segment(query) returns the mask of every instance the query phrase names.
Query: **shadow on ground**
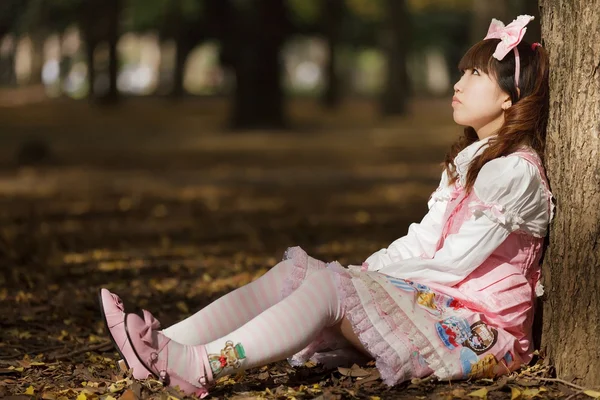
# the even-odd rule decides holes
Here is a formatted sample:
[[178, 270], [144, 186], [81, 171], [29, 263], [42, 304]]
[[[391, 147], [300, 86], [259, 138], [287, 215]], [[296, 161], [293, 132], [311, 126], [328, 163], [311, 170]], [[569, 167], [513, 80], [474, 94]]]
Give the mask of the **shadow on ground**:
[[[85, 103], [62, 100], [12, 108], [0, 108], [1, 131], [0, 146], [0, 260], [2, 267], [0, 298], [0, 395], [32, 395], [45, 399], [113, 397], [136, 398], [179, 396], [148, 381], [143, 384], [125, 379], [115, 366], [116, 358], [99, 318], [95, 291], [103, 286], [121, 295], [128, 310], [149, 309], [167, 327], [231, 290], [253, 280], [281, 260], [285, 248], [298, 245], [319, 259], [359, 265], [367, 256], [405, 233], [410, 222], [418, 221], [426, 211], [426, 200], [437, 184], [445, 151], [458, 134], [445, 101], [417, 101], [408, 117], [379, 120], [373, 104], [352, 101], [336, 112], [325, 112], [309, 102], [296, 101], [289, 107], [295, 130], [283, 132], [230, 132], [223, 129], [226, 106], [221, 100], [191, 100], [174, 105], [159, 99], [128, 101], [115, 110], [92, 109]], [[373, 365], [365, 365], [358, 374], [312, 366], [292, 369], [284, 362], [221, 381], [214, 393], [214, 397], [325, 398], [459, 398], [491, 382], [445, 384], [415, 381], [389, 389], [377, 379]], [[490, 397], [509, 398], [511, 390], [506, 381]]]

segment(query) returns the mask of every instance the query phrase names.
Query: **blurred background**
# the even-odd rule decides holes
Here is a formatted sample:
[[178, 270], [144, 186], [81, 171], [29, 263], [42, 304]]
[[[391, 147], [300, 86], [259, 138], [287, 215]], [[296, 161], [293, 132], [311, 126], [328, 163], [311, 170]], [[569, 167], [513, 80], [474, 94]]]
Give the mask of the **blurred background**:
[[537, 17], [528, 27], [526, 41], [539, 41], [540, 31], [536, 0], [0, 0], [0, 266], [0, 299], [11, 297], [25, 303], [53, 299], [61, 306], [80, 291], [85, 299], [90, 288], [108, 284], [117, 291], [122, 286], [140, 306], [158, 292], [175, 300], [160, 306], [184, 314], [230, 287], [237, 287], [276, 263], [287, 246], [300, 245], [315, 257], [355, 264], [407, 232], [408, 223], [419, 221], [426, 211], [426, 200], [437, 185], [445, 152], [462, 131], [452, 120], [450, 98], [459, 73], [456, 66], [466, 48], [484, 37], [492, 17], [508, 23], [522, 13]]
[[[42, 94], [49, 98], [89, 99], [99, 103], [112, 103], [123, 97], [166, 96], [177, 98], [188, 96], [227, 97], [234, 105], [229, 121], [236, 128], [282, 126], [286, 121], [286, 100], [303, 97], [320, 100], [325, 107], [336, 107], [346, 98], [379, 98], [383, 114], [402, 114], [410, 97], [447, 96], [459, 75], [455, 65], [468, 46], [483, 37], [492, 16], [508, 22], [520, 13], [537, 14], [537, 1], [533, 0], [118, 0], [2, 0], [0, 7], [0, 85], [3, 89], [41, 86], [33, 97], [39, 102]], [[35, 100], [7, 90], [2, 97], [2, 106]], [[539, 19], [528, 27], [528, 38], [540, 36]]]

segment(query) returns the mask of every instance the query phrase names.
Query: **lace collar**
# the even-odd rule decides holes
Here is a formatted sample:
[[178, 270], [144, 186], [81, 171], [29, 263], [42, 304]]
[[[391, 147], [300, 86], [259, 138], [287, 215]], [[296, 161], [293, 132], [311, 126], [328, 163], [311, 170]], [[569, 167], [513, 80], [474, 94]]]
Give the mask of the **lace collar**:
[[488, 144], [489, 139], [496, 135], [492, 135], [485, 138], [479, 140], [471, 144], [459, 152], [455, 158], [454, 162], [460, 183], [464, 186], [466, 182], [466, 178], [468, 171], [469, 166], [472, 160], [483, 151]]

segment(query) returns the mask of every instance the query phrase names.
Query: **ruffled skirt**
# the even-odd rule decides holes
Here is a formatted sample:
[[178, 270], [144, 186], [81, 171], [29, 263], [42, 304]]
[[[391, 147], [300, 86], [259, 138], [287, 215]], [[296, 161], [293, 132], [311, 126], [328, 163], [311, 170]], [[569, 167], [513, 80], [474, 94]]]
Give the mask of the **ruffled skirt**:
[[[488, 377], [502, 375], [518, 368], [521, 360], [515, 348], [516, 340], [514, 336], [498, 327], [486, 324], [484, 315], [468, 308], [457, 298], [444, 293], [438, 288], [434, 290], [422, 284], [395, 278], [375, 272], [361, 271], [360, 267], [345, 268], [336, 262], [325, 263], [308, 256], [299, 246], [287, 249], [284, 259], [292, 260], [294, 266], [281, 295], [286, 296], [300, 286], [308, 274], [315, 270], [328, 268], [333, 273], [346, 316], [360, 341], [373, 358], [384, 382], [391, 386], [413, 378], [420, 378], [433, 374], [443, 380]], [[310, 359], [333, 366], [336, 360], [345, 361], [359, 356], [342, 337], [326, 328], [313, 342], [289, 360], [294, 365], [300, 365]]]

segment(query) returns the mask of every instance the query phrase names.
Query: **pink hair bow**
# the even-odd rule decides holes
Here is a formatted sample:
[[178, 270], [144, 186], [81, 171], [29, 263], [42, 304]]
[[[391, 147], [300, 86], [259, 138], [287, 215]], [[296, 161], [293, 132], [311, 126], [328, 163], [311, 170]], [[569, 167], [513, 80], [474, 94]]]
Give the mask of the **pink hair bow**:
[[153, 316], [149, 311], [143, 309], [143, 314], [145, 325], [140, 332], [140, 337], [147, 345], [152, 346], [153, 342], [152, 332], [160, 328], [160, 322], [156, 319]]
[[517, 47], [521, 41], [527, 29], [526, 25], [535, 18], [529, 15], [520, 15], [507, 26], [502, 22], [496, 19], [492, 19], [488, 32], [484, 40], [489, 39], [499, 39], [501, 40], [492, 56], [498, 60], [503, 60], [506, 55], [512, 50], [515, 52], [515, 86], [518, 88], [519, 77], [520, 73], [520, 62], [519, 53]]

